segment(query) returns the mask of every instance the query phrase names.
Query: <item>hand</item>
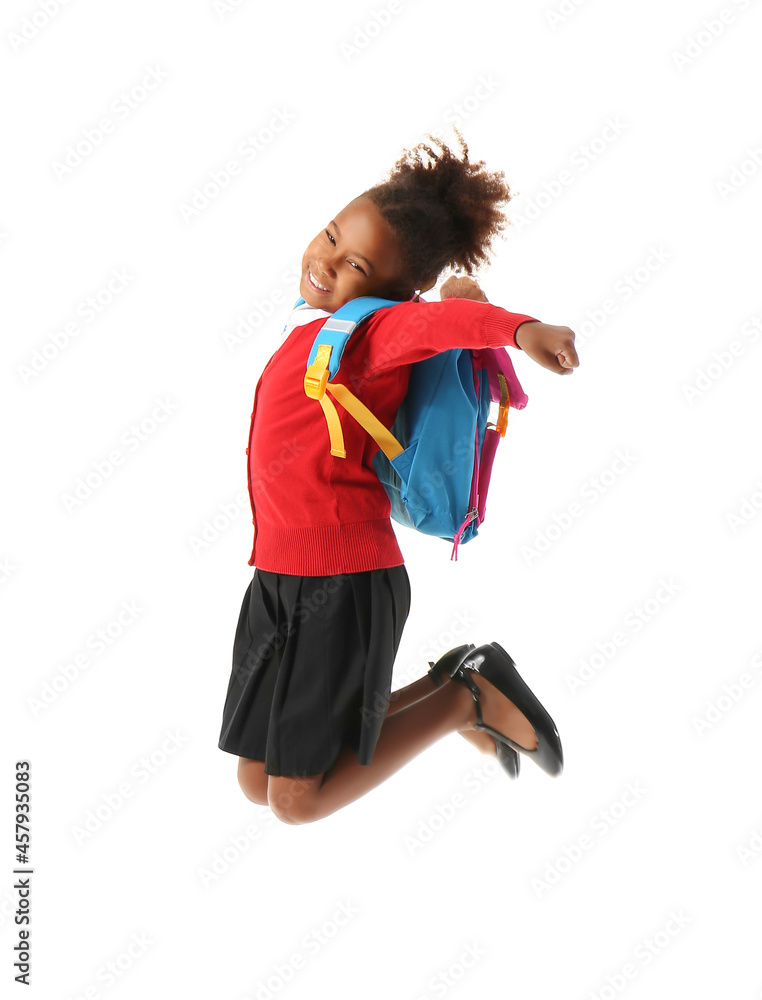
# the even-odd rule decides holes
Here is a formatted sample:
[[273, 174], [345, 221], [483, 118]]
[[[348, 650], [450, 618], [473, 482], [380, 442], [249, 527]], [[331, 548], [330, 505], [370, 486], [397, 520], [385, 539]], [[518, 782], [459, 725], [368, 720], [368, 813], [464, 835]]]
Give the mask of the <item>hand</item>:
[[[571, 374], [580, 363], [574, 346], [575, 334], [569, 327], [545, 324], [538, 321], [527, 321], [519, 326], [516, 333], [516, 342], [522, 350], [536, 362], [549, 369], [560, 374]], [[440, 298], [459, 297], [478, 301], [489, 302], [476, 281], [467, 276], [460, 277], [450, 276], [440, 288]]]
[[580, 363], [574, 346], [575, 334], [570, 328], [542, 323], [538, 321], [528, 321], [520, 324], [516, 332], [516, 342], [523, 351], [536, 362], [552, 371], [561, 374], [571, 374]]
[[440, 292], [440, 299], [443, 300], [450, 297], [456, 297], [485, 302], [488, 301], [483, 291], [473, 279], [467, 276], [462, 277], [450, 276], [441, 287]]

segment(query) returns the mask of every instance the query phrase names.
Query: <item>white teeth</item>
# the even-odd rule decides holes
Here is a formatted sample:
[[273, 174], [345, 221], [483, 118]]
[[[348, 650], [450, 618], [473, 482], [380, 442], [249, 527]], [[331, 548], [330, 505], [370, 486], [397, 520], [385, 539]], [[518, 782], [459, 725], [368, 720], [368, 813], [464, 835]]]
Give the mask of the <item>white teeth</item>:
[[315, 279], [310, 269], [309, 271], [309, 275], [311, 280], [319, 289], [327, 291], [329, 290], [323, 286]]

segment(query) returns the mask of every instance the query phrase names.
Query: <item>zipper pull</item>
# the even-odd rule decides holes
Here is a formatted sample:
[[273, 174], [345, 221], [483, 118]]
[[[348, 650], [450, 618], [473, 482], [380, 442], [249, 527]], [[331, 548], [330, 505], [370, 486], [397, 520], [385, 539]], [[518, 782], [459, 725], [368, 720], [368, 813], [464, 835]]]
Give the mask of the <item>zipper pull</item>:
[[451, 554], [450, 561], [457, 560], [457, 549], [465, 530], [469, 523], [477, 517], [478, 513], [478, 507], [473, 507], [468, 511], [464, 520], [454, 538], [454, 544]]

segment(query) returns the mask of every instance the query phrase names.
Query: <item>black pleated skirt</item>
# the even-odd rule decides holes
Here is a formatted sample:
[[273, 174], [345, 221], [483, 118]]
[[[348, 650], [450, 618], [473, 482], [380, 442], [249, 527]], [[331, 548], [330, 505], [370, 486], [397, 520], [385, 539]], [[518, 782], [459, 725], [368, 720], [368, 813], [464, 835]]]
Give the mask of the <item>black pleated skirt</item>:
[[267, 775], [305, 777], [323, 773], [330, 768], [345, 745], [354, 748], [360, 764], [369, 765], [389, 703], [393, 665], [410, 608], [411, 592], [405, 564], [394, 567], [329, 576], [298, 576], [255, 569], [242, 603], [234, 643], [232, 668], [227, 691], [218, 746], [223, 751], [264, 762]]

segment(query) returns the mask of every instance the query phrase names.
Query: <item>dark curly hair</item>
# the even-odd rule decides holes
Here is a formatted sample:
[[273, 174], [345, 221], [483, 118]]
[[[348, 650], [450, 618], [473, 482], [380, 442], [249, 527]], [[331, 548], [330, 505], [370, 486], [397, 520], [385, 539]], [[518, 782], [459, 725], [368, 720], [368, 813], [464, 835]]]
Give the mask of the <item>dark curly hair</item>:
[[[442, 141], [427, 133], [426, 138], [442, 147], [439, 154], [427, 143], [420, 143], [411, 150], [405, 150], [383, 182], [368, 189], [359, 197], [369, 197], [398, 238], [403, 272], [412, 281], [412, 288], [430, 288], [447, 266], [470, 275], [484, 262], [489, 260], [487, 251], [492, 250], [492, 241], [509, 223], [501, 209], [513, 197], [502, 171], [487, 171], [485, 161], [469, 162], [467, 145], [460, 131], [453, 127], [461, 148], [462, 160]], [[421, 152], [426, 152], [433, 162], [424, 162]]]

